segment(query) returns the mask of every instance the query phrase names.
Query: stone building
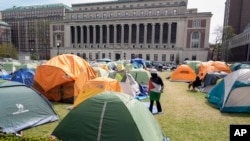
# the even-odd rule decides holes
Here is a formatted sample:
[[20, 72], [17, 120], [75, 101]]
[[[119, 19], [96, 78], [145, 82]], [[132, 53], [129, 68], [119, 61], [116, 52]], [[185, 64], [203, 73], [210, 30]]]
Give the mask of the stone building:
[[11, 29], [10, 25], [9, 25], [5, 22], [0, 20], [0, 45], [6, 43], [11, 43]]
[[72, 4], [72, 11], [67, 11], [65, 20], [56, 21], [52, 21], [50, 25], [50, 37], [51, 55], [52, 57], [58, 54], [69, 53], [75, 54], [89, 60], [95, 60], [101, 58], [109, 58], [113, 60], [126, 60], [138, 57], [147, 60], [164, 63], [167, 62], [181, 63], [185, 59], [206, 61], [208, 56], [209, 42], [208, 44], [210, 26], [211, 12], [198, 12], [197, 9], [187, 9], [188, 0], [117, 0], [119, 1], [102, 2], [82, 4]]
[[63, 4], [50, 4], [48, 5], [41, 5], [25, 6], [15, 7], [9, 8], [1, 11], [2, 13], [2, 20], [9, 24], [11, 28], [11, 32], [12, 42], [17, 48], [19, 52], [19, 55], [22, 54], [32, 53], [37, 55], [38, 59], [50, 59], [50, 38], [49, 21], [55, 21], [64, 19], [66, 11], [71, 10], [71, 8]]

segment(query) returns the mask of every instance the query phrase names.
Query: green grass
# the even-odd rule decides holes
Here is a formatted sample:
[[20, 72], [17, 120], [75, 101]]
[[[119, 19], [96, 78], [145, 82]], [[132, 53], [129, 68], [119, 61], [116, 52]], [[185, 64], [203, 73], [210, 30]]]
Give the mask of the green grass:
[[[165, 114], [155, 115], [161, 126], [164, 133], [173, 141], [229, 141], [229, 124], [250, 124], [250, 114], [244, 113], [221, 113], [215, 106], [208, 103], [206, 97], [205, 99], [206, 94], [199, 92], [193, 92], [188, 90], [187, 87], [188, 84], [184, 82], [171, 82], [165, 78], [169, 76], [169, 72], [162, 72], [160, 74], [164, 81], [165, 87], [164, 92], [161, 98], [161, 102], [164, 113]], [[61, 120], [55, 122], [43, 125], [29, 129], [24, 131], [23, 136], [43, 137], [48, 137]], [[69, 112], [67, 108], [70, 104], [53, 103], [55, 109], [59, 115], [61, 119]]]

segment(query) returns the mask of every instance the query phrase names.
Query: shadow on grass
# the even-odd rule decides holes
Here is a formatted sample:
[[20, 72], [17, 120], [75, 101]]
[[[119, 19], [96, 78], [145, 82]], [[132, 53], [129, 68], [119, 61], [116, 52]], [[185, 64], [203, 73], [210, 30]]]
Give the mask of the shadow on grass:
[[[227, 117], [238, 117], [249, 118], [250, 117], [250, 113], [245, 113], [231, 112], [225, 113], [227, 112], [221, 112], [221, 115]], [[220, 111], [216, 105], [211, 103], [207, 101], [206, 100], [206, 104], [216, 110]]]

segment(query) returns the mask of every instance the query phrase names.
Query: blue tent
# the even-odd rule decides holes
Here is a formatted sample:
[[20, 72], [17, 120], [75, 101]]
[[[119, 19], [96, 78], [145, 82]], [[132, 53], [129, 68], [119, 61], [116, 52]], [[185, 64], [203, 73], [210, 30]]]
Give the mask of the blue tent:
[[134, 67], [135, 68], [142, 68], [146, 66], [145, 63], [144, 59], [140, 58], [135, 58], [130, 61], [130, 62]]
[[29, 87], [31, 87], [33, 83], [34, 79], [35, 71], [35, 69], [22, 68], [23, 69], [20, 69], [16, 71], [13, 73], [13, 77], [10, 79], [13, 81], [20, 82], [24, 84]]

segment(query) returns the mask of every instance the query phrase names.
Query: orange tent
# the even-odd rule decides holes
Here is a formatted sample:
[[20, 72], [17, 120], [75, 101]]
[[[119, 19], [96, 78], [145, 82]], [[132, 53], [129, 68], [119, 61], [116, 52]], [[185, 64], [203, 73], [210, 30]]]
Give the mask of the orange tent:
[[220, 61], [210, 61], [208, 62], [202, 62], [200, 65], [198, 75], [200, 78], [201, 79], [203, 80], [207, 73], [216, 72], [222, 71], [227, 73], [231, 73], [231, 70], [229, 66], [225, 64], [227, 63]]
[[52, 58], [43, 65], [37, 67], [36, 72], [34, 78], [34, 82], [33, 87], [41, 93], [50, 100], [53, 101], [58, 101], [62, 102], [73, 103], [74, 99], [75, 98], [73, 97], [78, 95], [77, 91], [75, 91], [75, 82], [80, 76], [81, 81], [79, 82], [82, 86], [87, 80], [93, 79], [97, 77], [97, 75], [96, 71], [92, 68], [88, 62], [81, 58], [75, 55], [69, 54], [64, 54]]
[[80, 92], [75, 101], [74, 102], [74, 107], [78, 105], [78, 104], [92, 96], [93, 96], [101, 92], [106, 91], [122, 92], [122, 89], [118, 80], [106, 77], [100, 77], [93, 79], [86, 82], [80, 90]]
[[170, 77], [170, 80], [173, 81], [182, 81], [186, 82], [190, 81], [194, 81], [196, 77], [196, 75], [193, 69], [189, 66], [185, 64], [181, 64], [183, 65], [179, 65], [172, 73]]

